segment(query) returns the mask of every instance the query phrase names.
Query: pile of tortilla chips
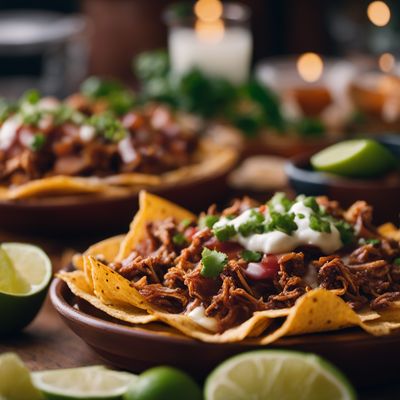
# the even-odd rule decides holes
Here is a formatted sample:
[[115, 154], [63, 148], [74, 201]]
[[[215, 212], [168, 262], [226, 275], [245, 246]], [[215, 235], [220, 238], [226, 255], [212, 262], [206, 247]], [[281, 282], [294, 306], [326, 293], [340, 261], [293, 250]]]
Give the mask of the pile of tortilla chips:
[[[132, 222], [127, 235], [114, 237], [93, 245], [82, 255], [74, 256], [75, 271], [58, 273], [58, 277], [67, 283], [73, 293], [109, 315], [137, 327], [146, 324], [153, 331], [152, 323], [157, 321], [165, 324], [165, 332], [171, 332], [171, 327], [187, 336], [207, 342], [223, 343], [241, 341], [245, 339], [253, 343], [268, 344], [284, 336], [334, 330], [352, 326], [357, 326], [374, 335], [385, 335], [400, 327], [400, 306], [378, 313], [367, 309], [357, 313], [350, 308], [335, 292], [322, 289], [313, 289], [301, 297], [292, 308], [255, 312], [251, 318], [243, 323], [220, 334], [213, 333], [198, 325], [185, 314], [171, 314], [155, 308], [147, 302], [129, 281], [107, 266], [97, 260], [104, 259], [109, 262], [123, 260], [143, 238], [145, 234], [145, 223], [173, 216], [177, 221], [196, 218], [193, 214], [165, 200], [145, 192], [140, 193], [140, 209]], [[400, 235], [392, 228], [386, 228], [385, 235]]]
[[226, 173], [233, 167], [237, 160], [237, 152], [230, 148], [223, 148], [203, 138], [199, 143], [199, 148], [193, 159], [193, 164], [158, 175], [135, 173], [123, 173], [102, 178], [98, 177], [56, 176], [33, 180], [18, 186], [9, 187], [0, 185], [0, 200], [15, 200], [29, 198], [63, 196], [79, 194], [95, 194], [109, 197], [125, 195], [133, 192], [137, 193], [142, 189], [169, 187], [194, 181]]

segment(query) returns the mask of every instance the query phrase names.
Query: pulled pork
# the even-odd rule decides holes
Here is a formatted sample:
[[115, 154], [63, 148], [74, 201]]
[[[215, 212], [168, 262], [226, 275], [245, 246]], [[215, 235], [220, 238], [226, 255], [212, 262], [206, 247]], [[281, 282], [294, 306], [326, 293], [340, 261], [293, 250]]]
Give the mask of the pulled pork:
[[[98, 118], [96, 123], [88, 121], [76, 122], [69, 120], [61, 122], [51, 112], [37, 111], [38, 121], [25, 120], [17, 115], [11, 115], [9, 120], [0, 125], [0, 132], [4, 124], [16, 122], [14, 136], [8, 143], [0, 147], [0, 184], [19, 185], [34, 179], [57, 175], [80, 176], [105, 176], [129, 172], [157, 174], [179, 168], [193, 162], [194, 154], [198, 146], [198, 136], [182, 124], [167, 107], [153, 104], [141, 109], [129, 112], [119, 120], [110, 115], [92, 117]], [[111, 136], [109, 125], [117, 130], [117, 134]], [[63, 106], [58, 104], [61, 111]]]
[[[400, 299], [400, 266], [398, 262], [400, 251], [399, 243], [380, 237], [371, 224], [371, 208], [363, 202], [358, 202], [345, 213], [337, 203], [324, 198], [317, 198], [328, 214], [347, 221], [358, 229], [358, 234], [352, 244], [347, 245], [337, 254], [322, 256], [320, 249], [310, 246], [303, 246], [290, 253], [278, 255], [265, 255], [256, 265], [262, 265], [267, 274], [257, 278], [248, 271], [249, 262], [244, 259], [242, 253], [243, 248], [237, 243], [217, 241], [210, 228], [200, 228], [193, 223], [184, 227], [171, 218], [155, 223], [149, 223], [146, 227], [146, 239], [135, 248], [126, 260], [110, 265], [118, 272], [133, 282], [143, 296], [157, 308], [174, 313], [184, 313], [201, 304], [204, 308], [206, 316], [216, 318], [219, 333], [241, 323], [249, 318], [257, 311], [292, 307], [300, 297], [313, 288], [320, 287], [334, 292], [356, 310], [368, 305], [375, 310], [383, 310]], [[201, 253], [205, 247], [224, 252], [229, 259], [222, 272], [214, 278], [207, 278], [201, 274]], [[254, 207], [254, 202], [246, 198], [242, 201], [236, 201], [221, 214], [226, 216], [237, 215], [250, 207]], [[173, 241], [176, 235], [186, 238], [184, 244]], [[208, 215], [215, 215], [215, 207], [210, 207]]]

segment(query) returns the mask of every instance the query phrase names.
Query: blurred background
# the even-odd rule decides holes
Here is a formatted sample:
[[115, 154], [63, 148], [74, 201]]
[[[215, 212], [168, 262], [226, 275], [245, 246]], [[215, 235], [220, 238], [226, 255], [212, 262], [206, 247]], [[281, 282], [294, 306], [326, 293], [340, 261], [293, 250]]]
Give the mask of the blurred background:
[[[48, 93], [64, 95], [73, 90], [84, 77], [91, 74], [116, 77], [128, 82], [133, 82], [131, 63], [133, 57], [143, 51], [167, 46], [167, 28], [162, 19], [162, 12], [173, 2], [169, 0], [150, 1], [146, 0], [35, 0], [1, 0], [0, 5], [0, 90], [3, 95], [17, 95], [39, 78], [41, 89]], [[311, 51], [327, 56], [354, 57], [369, 56], [379, 61], [379, 57], [386, 53], [386, 69], [393, 61], [392, 56], [397, 57], [399, 3], [395, 1], [385, 1], [391, 13], [387, 23], [373, 23], [367, 12], [369, 1], [357, 0], [243, 0], [252, 10], [251, 27], [254, 41], [253, 66], [267, 57], [301, 53]], [[384, 18], [385, 11], [378, 11], [377, 18]]]

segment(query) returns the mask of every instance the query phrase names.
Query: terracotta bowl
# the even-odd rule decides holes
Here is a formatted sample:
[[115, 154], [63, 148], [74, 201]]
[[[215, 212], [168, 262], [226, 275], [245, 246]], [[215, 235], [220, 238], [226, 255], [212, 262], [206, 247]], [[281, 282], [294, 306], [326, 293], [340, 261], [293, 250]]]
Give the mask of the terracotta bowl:
[[[111, 197], [91, 195], [78, 195], [49, 198], [25, 199], [18, 201], [0, 201], [0, 229], [19, 233], [48, 235], [61, 237], [70, 235], [79, 236], [100, 232], [105, 235], [109, 235], [127, 230], [130, 222], [138, 208], [138, 193], [117, 197]], [[172, 187], [149, 190], [196, 212], [206, 209], [209, 205], [222, 199], [227, 188], [226, 181], [227, 174], [234, 168], [233, 164], [230, 169], [206, 178], [178, 184]]]
[[216, 344], [204, 343], [184, 336], [164, 325], [153, 323], [141, 328], [129, 326], [111, 318], [73, 295], [63, 281], [55, 278], [50, 289], [50, 298], [55, 308], [69, 327], [103, 358], [109, 363], [117, 367], [139, 373], [154, 365], [170, 365], [182, 368], [201, 381], [218, 364], [229, 357], [250, 350], [273, 348], [311, 352], [324, 356], [343, 370], [357, 386], [368, 386], [398, 381], [397, 367], [400, 354], [400, 334], [381, 337], [374, 337], [358, 329], [349, 329], [340, 331], [283, 338], [269, 346], [260, 346], [251, 342]]
[[376, 224], [390, 221], [396, 224], [399, 222], [400, 204], [400, 173], [393, 173], [393, 176], [384, 179], [370, 180], [347, 179], [324, 173], [313, 171], [309, 161], [312, 154], [305, 154], [293, 158], [286, 164], [286, 172], [290, 187], [298, 194], [303, 194], [312, 196], [321, 195], [325, 195], [334, 200], [338, 200], [343, 207], [347, 207], [358, 200], [364, 200], [374, 207], [374, 218]]

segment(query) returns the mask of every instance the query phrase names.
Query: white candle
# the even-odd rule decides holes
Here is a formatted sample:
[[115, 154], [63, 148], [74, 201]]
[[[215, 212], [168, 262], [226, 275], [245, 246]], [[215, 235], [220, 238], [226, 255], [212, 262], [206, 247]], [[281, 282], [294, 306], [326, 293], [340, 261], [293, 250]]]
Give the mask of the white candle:
[[216, 40], [208, 40], [199, 36], [194, 29], [185, 27], [176, 27], [171, 29], [169, 36], [169, 50], [172, 69], [177, 75], [181, 75], [196, 67], [206, 74], [224, 78], [235, 84], [239, 84], [244, 82], [248, 79], [250, 67], [252, 51], [252, 36], [248, 29], [241, 27], [225, 27], [223, 34]]

